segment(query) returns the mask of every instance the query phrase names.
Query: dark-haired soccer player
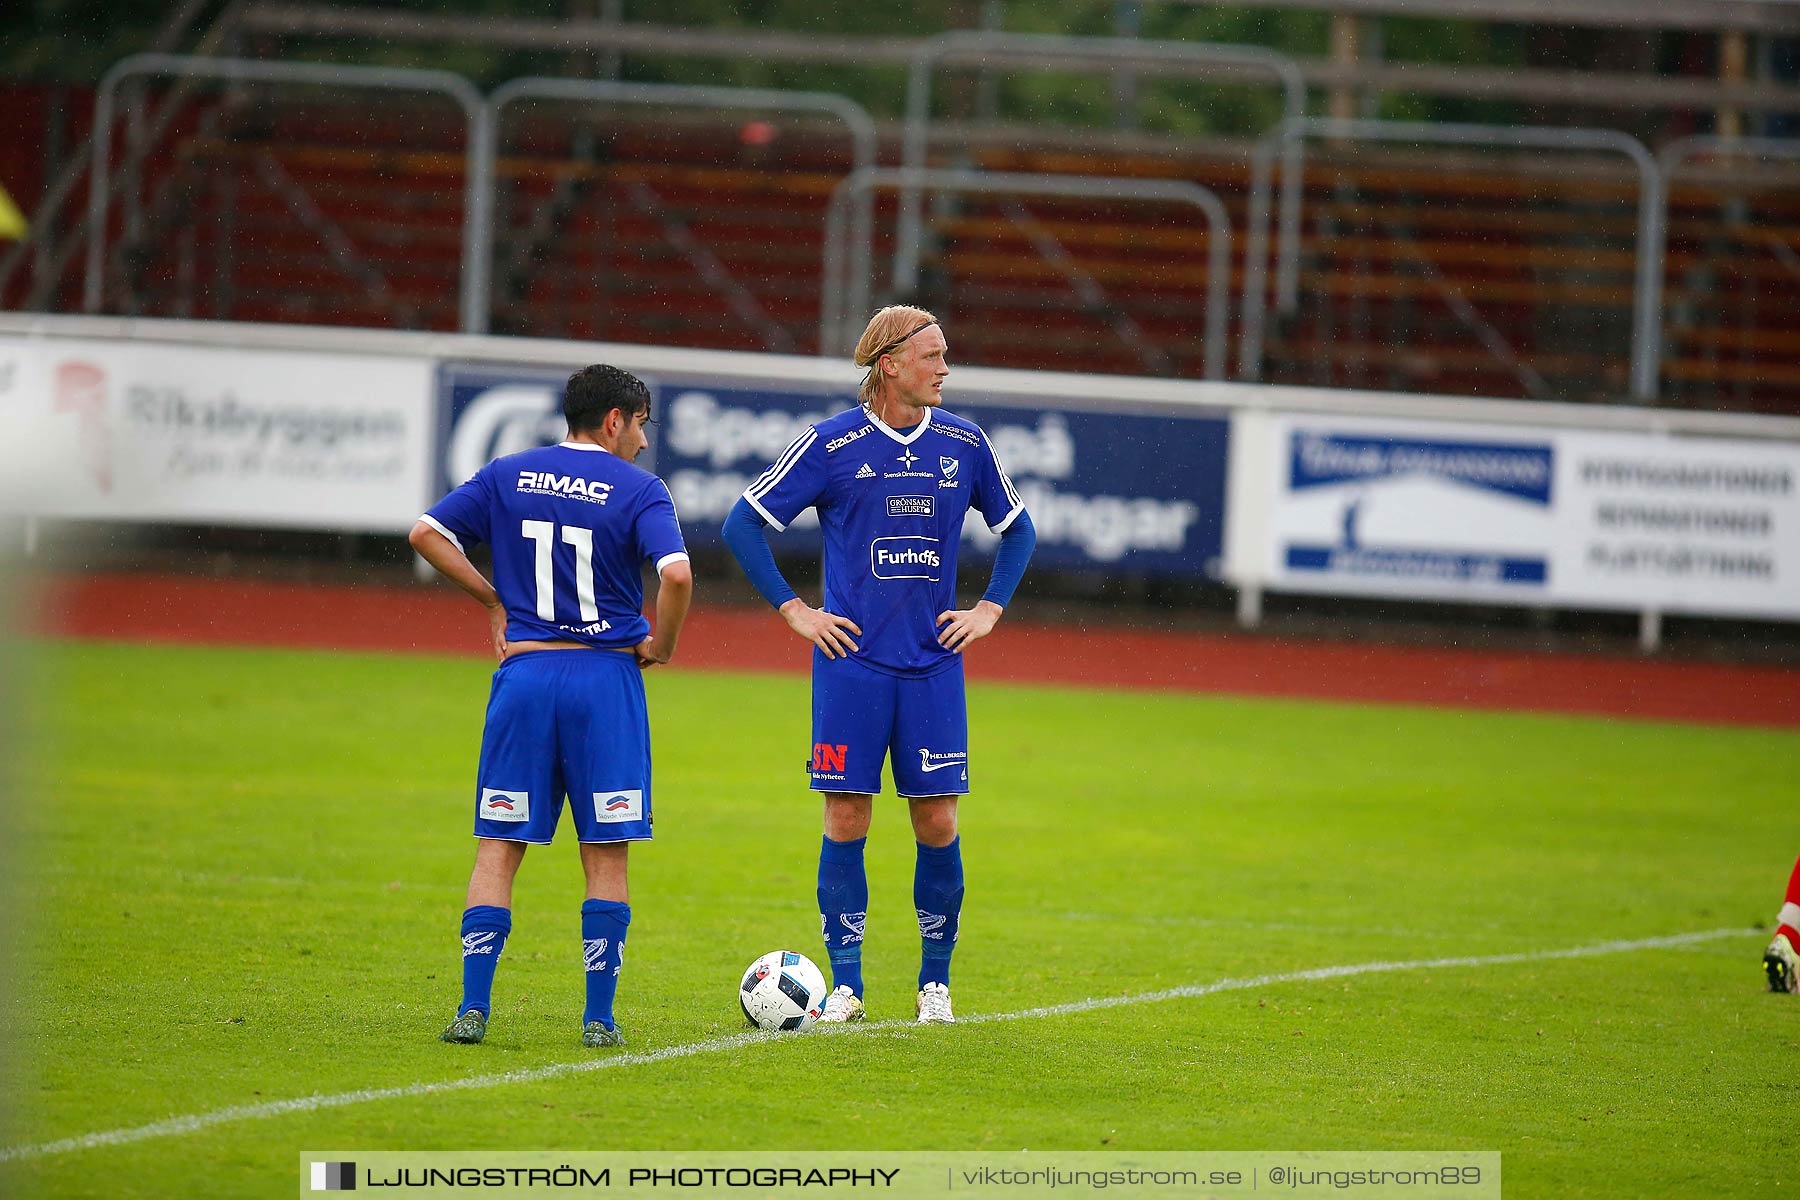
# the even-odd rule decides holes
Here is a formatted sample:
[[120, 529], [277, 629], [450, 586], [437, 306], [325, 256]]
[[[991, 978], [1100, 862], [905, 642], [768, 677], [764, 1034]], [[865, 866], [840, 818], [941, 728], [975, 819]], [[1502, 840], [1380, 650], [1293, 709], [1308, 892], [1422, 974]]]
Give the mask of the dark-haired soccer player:
[[1777, 930], [1764, 956], [1764, 968], [1771, 992], [1800, 993], [1800, 860], [1797, 860], [1788, 884], [1783, 904], [1777, 915]]
[[[661, 480], [631, 464], [646, 445], [651, 396], [641, 380], [615, 367], [595, 364], [572, 375], [563, 396], [568, 440], [496, 459], [424, 514], [411, 532], [410, 543], [427, 562], [487, 607], [498, 668], [493, 677], [475, 787], [477, 851], [462, 922], [464, 992], [456, 1018], [441, 1036], [445, 1042], [476, 1043], [484, 1038], [496, 965], [511, 927], [511, 885], [528, 845], [551, 842], [567, 793], [587, 883], [580, 921], [587, 981], [582, 1043], [588, 1046], [623, 1045], [612, 1009], [628, 924], [627, 857], [629, 843], [651, 839], [651, 755], [642, 669], [670, 661], [692, 597], [692, 576], [671, 496]], [[648, 559], [660, 574], [654, 633], [643, 615], [642, 565]], [[464, 547], [477, 541], [492, 547], [494, 580], [491, 585], [465, 556]]]
[[[923, 946], [916, 1014], [921, 1023], [953, 1022], [948, 983], [965, 887], [956, 819], [958, 798], [969, 791], [969, 759], [961, 652], [992, 631], [1025, 570], [1036, 539], [1022, 503], [981, 428], [939, 408], [947, 351], [945, 335], [932, 313], [896, 305], [874, 314], [857, 348], [854, 362], [869, 369], [861, 390], [862, 405], [809, 427], [746, 491], [724, 523], [725, 538], [750, 579], [796, 633], [814, 644], [811, 788], [824, 794], [824, 834], [818, 870], [818, 898], [834, 987], [821, 1021], [855, 1021], [864, 1015], [861, 949], [869, 897], [863, 851], [885, 760], [890, 759], [897, 793], [908, 801], [917, 852], [913, 899]], [[781, 577], [767, 543], [764, 525], [782, 530], [809, 506], [817, 509], [824, 533], [824, 595], [821, 609], [808, 606]], [[973, 507], [1002, 538], [989, 587], [975, 606], [958, 610], [955, 601], [958, 551], [965, 515]]]

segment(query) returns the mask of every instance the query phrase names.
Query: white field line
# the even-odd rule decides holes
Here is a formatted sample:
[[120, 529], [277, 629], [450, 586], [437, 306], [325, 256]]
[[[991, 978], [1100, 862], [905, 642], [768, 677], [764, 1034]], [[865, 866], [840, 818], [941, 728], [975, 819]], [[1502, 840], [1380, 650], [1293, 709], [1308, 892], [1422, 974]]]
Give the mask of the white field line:
[[[655, 1051], [586, 1059], [524, 1070], [384, 1088], [374, 1088], [231, 1107], [168, 1119], [130, 1128], [96, 1132], [55, 1141], [0, 1148], [0, 1162], [29, 1159], [188, 1134], [224, 1124], [318, 1111], [365, 1103], [543, 1081], [573, 1074], [648, 1065], [767, 1042], [792, 1041], [785, 1034], [754, 1031], [666, 1047]], [[1002, 1013], [973, 1014], [958, 1019], [961, 1025], [1067, 1016], [1111, 1008], [1210, 995], [1289, 983], [1336, 979], [1362, 975], [1443, 968], [1483, 967], [1599, 956], [1681, 946], [1745, 935], [1757, 931], [1733, 928], [1633, 940], [1612, 941], [1568, 948], [1490, 955], [1357, 963], [1218, 981], [1126, 996], [1104, 997]], [[824, 1032], [826, 1036], [856, 1035], [913, 1026], [911, 1021], [892, 1020], [862, 1023]]]

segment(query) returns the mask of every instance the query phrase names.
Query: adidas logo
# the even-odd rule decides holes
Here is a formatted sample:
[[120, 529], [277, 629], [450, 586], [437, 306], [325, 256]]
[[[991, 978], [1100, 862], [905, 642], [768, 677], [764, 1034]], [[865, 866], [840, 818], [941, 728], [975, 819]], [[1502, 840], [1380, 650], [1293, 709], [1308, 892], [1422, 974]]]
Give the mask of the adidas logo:
[[870, 478], [874, 478], [876, 473], [872, 469], [869, 464], [865, 462], [854, 477], [858, 479]]

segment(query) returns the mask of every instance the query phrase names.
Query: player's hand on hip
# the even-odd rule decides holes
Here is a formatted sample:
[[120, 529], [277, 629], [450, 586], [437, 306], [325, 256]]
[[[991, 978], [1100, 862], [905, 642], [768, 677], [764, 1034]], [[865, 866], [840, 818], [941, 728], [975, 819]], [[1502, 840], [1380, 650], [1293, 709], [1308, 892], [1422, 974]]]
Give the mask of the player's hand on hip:
[[851, 635], [861, 636], [862, 630], [849, 618], [812, 608], [796, 597], [783, 605], [779, 610], [791, 629], [814, 644], [830, 658], [842, 657], [857, 651], [858, 647]]
[[992, 631], [1004, 610], [998, 605], [984, 599], [968, 610], [948, 610], [938, 615], [937, 623], [940, 627], [938, 641], [946, 648], [959, 653], [974, 641], [986, 636]]
[[506, 636], [508, 617], [504, 606], [498, 604], [488, 608], [488, 613], [492, 645], [498, 662], [504, 662], [508, 648]]
[[657, 665], [666, 664], [670, 659], [671, 653], [656, 646], [654, 634], [633, 647], [633, 652], [640, 669], [648, 669]]

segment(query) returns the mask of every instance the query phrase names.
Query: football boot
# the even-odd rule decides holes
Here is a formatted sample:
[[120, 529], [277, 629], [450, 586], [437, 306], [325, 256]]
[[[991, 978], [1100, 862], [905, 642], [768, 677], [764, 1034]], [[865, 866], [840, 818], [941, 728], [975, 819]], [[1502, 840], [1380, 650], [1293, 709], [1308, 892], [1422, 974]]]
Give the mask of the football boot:
[[917, 1007], [917, 1021], [922, 1024], [944, 1024], [955, 1023], [948, 987], [934, 982], [925, 985], [918, 994]]
[[818, 1020], [819, 1024], [856, 1022], [864, 1019], [865, 1009], [863, 1001], [855, 995], [848, 985], [839, 985], [826, 999], [822, 1012]]

